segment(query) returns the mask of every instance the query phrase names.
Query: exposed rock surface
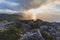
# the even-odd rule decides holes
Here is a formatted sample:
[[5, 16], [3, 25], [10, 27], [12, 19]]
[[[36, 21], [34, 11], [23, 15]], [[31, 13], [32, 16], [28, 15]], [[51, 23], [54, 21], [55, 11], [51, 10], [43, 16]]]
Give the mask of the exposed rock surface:
[[[25, 29], [28, 29], [31, 28], [32, 26], [35, 26], [33, 27], [32, 30], [29, 30], [29, 31], [25, 31], [25, 33], [23, 35], [22, 38], [18, 39], [18, 40], [60, 40], [60, 32], [58, 32], [56, 31], [57, 29], [60, 28], [60, 23], [52, 22], [51, 23], [50, 22], [45, 22], [41, 20], [34, 21], [34, 22], [32, 21], [32, 22], [29, 22], [27, 21], [27, 23], [24, 24], [25, 27]], [[24, 27], [22, 26], [24, 30]], [[34, 27], [36, 27], [35, 29]], [[36, 25], [38, 25], [36, 26]], [[29, 25], [29, 26], [28, 25]], [[27, 27], [28, 26], [28, 27]], [[37, 28], [38, 27], [38, 28]]]
[[28, 32], [25, 34], [24, 35], [21, 40], [45, 40], [42, 36], [39, 29], [35, 29], [31, 30], [30, 32]]
[[[19, 24], [17, 27], [19, 27], [20, 30], [20, 38], [18, 40], [60, 40], [60, 32], [57, 31], [57, 29], [60, 29], [60, 23], [56, 23], [56, 22], [46, 22], [46, 21], [42, 21], [42, 20], [36, 20], [36, 21], [33, 21], [33, 20], [14, 20], [10, 22], [5, 23], [2, 25], [3, 27], [1, 27], [1, 25], [0, 26], [1, 28], [3, 28], [4, 27], [4, 24], [6, 25], [7, 24], [9, 26], [9, 24], [13, 23], [14, 24], [16, 23], [16, 24]], [[60, 30], [59, 31], [60, 31]]]

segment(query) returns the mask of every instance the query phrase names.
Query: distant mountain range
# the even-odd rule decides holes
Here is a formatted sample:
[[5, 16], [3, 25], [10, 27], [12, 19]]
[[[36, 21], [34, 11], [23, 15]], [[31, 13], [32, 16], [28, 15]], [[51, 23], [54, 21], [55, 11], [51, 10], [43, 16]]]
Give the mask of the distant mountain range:
[[33, 15], [29, 13], [25, 13], [21, 12], [23, 13], [18, 13], [10, 14], [4, 13], [0, 13], [0, 21], [8, 20], [8, 21], [17, 19], [24, 20], [31, 20], [32, 16]]
[[7, 20], [14, 20], [19, 18], [17, 17], [21, 17], [21, 15], [15, 14], [0, 14], [0, 21]]

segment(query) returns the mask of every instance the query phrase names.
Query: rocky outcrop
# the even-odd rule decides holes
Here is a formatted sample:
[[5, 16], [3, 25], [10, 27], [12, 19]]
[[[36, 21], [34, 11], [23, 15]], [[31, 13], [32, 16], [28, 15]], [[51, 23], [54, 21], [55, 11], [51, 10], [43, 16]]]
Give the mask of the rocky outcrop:
[[[17, 20], [19, 19], [8, 22], [2, 25], [5, 25], [2, 27], [6, 26], [9, 27], [9, 25], [14, 24], [18, 24], [15, 26], [19, 29], [20, 33], [19, 38], [18, 40], [60, 40], [60, 32], [55, 31], [58, 29], [60, 29], [60, 23], [52, 22], [48, 22], [40, 20], [32, 21], [34, 20]], [[1, 26], [1, 25], [0, 24], [0, 26]], [[10, 27], [11, 27], [11, 26], [10, 25]], [[4, 29], [5, 29], [5, 28], [4, 27]]]
[[[29, 22], [25, 24], [23, 24], [25, 26], [25, 29], [29, 29], [29, 28], [33, 27], [32, 30], [29, 30], [29, 31], [25, 31], [25, 33], [23, 34], [22, 38], [20, 38], [19, 40], [60, 40], [60, 33], [59, 33], [56, 31], [57, 28], [60, 28], [59, 26], [60, 26], [59, 23], [52, 22], [51, 24], [50, 22], [45, 22], [41, 20], [34, 21], [34, 22], [32, 21], [32, 23], [29, 24]], [[35, 25], [37, 25], [38, 28], [34, 28], [34, 27], [37, 27]], [[24, 30], [24, 27], [22, 26]], [[31, 25], [33, 25], [32, 27]], [[29, 26], [28, 26], [29, 25]], [[34, 26], [34, 27], [33, 27]]]
[[26, 35], [25, 33], [21, 39], [22, 40], [45, 40], [42, 36], [39, 29], [35, 29], [31, 30], [30, 32], [27, 32]]

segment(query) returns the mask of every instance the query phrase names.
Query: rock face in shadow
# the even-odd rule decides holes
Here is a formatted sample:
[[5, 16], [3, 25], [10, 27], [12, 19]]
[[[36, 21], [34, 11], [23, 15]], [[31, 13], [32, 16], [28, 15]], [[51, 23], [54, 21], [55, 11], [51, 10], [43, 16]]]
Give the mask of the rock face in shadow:
[[[25, 21], [27, 25], [29, 25], [29, 27], [26, 26], [25, 29], [27, 28], [27, 29], [30, 29], [29, 31], [25, 31], [25, 33], [23, 35], [19, 40], [60, 40], [60, 33], [58, 33], [56, 30], [59, 28], [60, 28], [59, 26], [60, 26], [60, 23], [56, 23], [56, 22], [46, 22], [46, 21], [42, 21], [42, 20], [30, 21], [30, 22], [28, 21], [27, 22]], [[24, 26], [23, 29], [24, 29]], [[31, 28], [31, 29], [30, 28]]]
[[[46, 21], [43, 21], [39, 19], [38, 20], [34, 21], [33, 20], [19, 20], [19, 19], [16, 19], [16, 20], [10, 21], [5, 23], [6, 25], [8, 25], [7, 27], [9, 27], [9, 25], [12, 25], [15, 24], [16, 28], [19, 30], [19, 34], [18, 34], [19, 35], [19, 38], [17, 40], [60, 40], [60, 32], [57, 31], [60, 31], [60, 30], [57, 30], [60, 29], [60, 23], [56, 23], [56, 22], [46, 22]], [[3, 25], [2, 25], [4, 27]], [[6, 23], [7, 23], [7, 24]], [[11, 27], [11, 26], [10, 26]], [[14, 32], [13, 33], [14, 33]], [[7, 38], [7, 37], [6, 37]], [[14, 38], [15, 39], [15, 38]]]
[[28, 32], [25, 34], [24, 35], [21, 40], [45, 40], [42, 36], [39, 29], [35, 29], [31, 30], [30, 32]]

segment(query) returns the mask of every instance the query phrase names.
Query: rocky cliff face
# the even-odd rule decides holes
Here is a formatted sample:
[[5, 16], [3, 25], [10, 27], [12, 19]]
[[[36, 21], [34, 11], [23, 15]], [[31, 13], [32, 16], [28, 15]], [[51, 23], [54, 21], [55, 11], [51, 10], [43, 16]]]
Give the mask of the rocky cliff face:
[[[22, 30], [24, 31], [21, 31], [25, 33], [20, 35], [22, 35], [20, 39], [17, 40], [60, 40], [60, 33], [56, 31], [59, 27], [60, 25], [59, 26], [60, 23], [53, 22], [49, 23], [51, 22], [46, 22], [41, 20], [38, 20], [34, 21], [30, 21], [32, 22], [26, 21], [24, 22], [26, 23], [21, 26], [22, 27], [24, 28]], [[28, 28], [28, 32], [27, 30]], [[26, 24], [26, 25], [25, 26], [25, 24]], [[23, 27], [23, 25], [24, 25], [24, 26]]]
[[[9, 24], [11, 28], [11, 24], [12, 25], [13, 25], [12, 27], [15, 26], [16, 26], [16, 27], [19, 31], [19, 36], [18, 40], [60, 40], [60, 23], [53, 22], [49, 22], [43, 21], [39, 19], [35, 20], [37, 21], [29, 20], [22, 20], [16, 19], [18, 20], [14, 20], [6, 23], [9, 23], [7, 24], [9, 28]], [[13, 23], [11, 23], [12, 21]], [[14, 25], [13, 24], [16, 24]], [[3, 25], [3, 27], [4, 27], [4, 26]], [[7, 38], [7, 37], [6, 36], [6, 38]], [[15, 39], [15, 38], [14, 37], [14, 39]]]

